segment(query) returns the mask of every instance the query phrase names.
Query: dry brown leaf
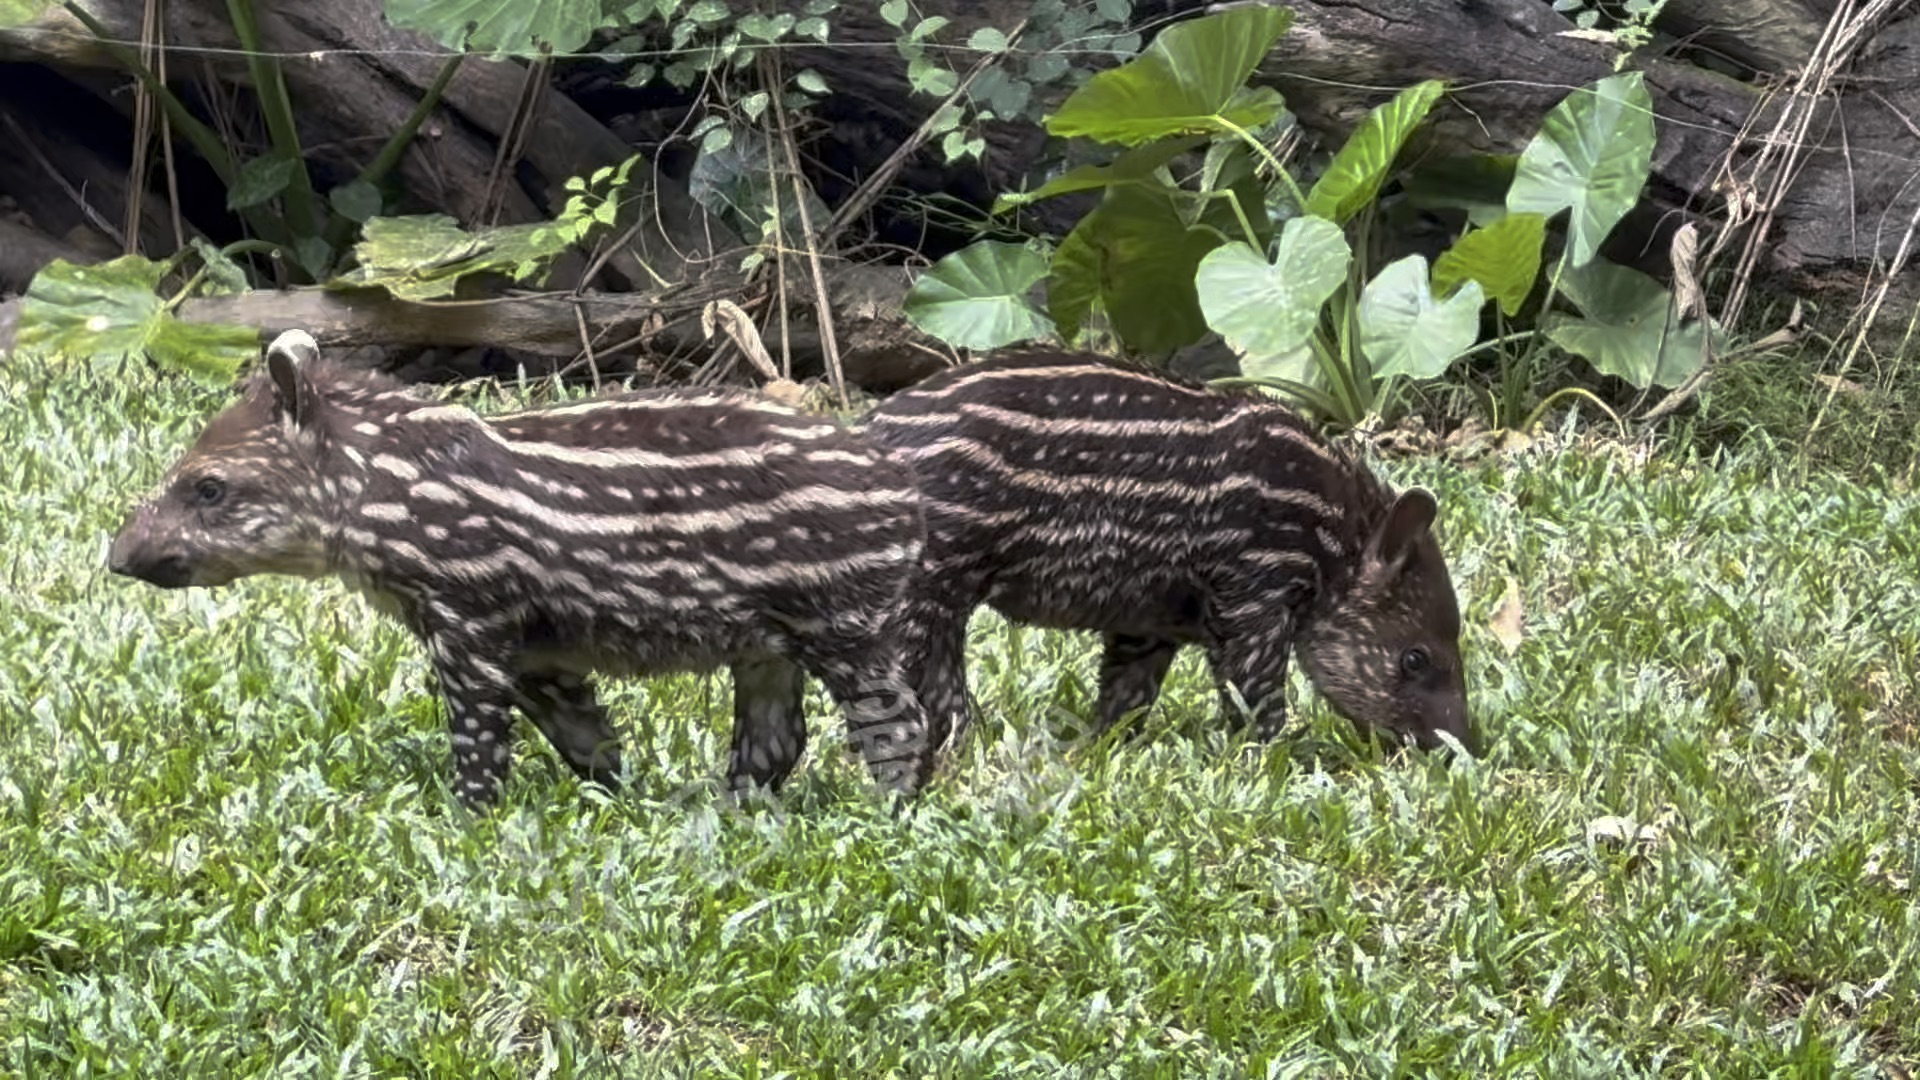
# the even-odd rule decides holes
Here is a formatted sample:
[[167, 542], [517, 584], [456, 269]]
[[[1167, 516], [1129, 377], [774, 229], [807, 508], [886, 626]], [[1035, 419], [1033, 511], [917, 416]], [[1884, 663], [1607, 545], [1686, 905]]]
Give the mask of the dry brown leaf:
[[1513, 654], [1524, 640], [1524, 610], [1517, 581], [1508, 577], [1505, 592], [1496, 607], [1488, 626], [1497, 640], [1509, 655]]

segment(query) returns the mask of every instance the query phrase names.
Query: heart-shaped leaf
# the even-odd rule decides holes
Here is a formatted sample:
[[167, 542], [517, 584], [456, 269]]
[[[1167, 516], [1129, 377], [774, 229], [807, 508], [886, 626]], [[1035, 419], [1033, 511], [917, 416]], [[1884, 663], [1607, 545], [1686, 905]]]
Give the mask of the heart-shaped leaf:
[[1651, 100], [1639, 71], [1610, 76], [1572, 94], [1547, 114], [1540, 129], [1522, 153], [1506, 202], [1510, 212], [1532, 211], [1550, 217], [1562, 209], [1571, 209], [1569, 253], [1574, 267], [1591, 262], [1609, 232], [1636, 202], [1648, 176], [1655, 137]]
[[19, 351], [107, 362], [144, 354], [161, 366], [183, 370], [207, 382], [229, 382], [241, 364], [258, 353], [259, 334], [254, 328], [224, 324], [187, 324], [173, 318], [155, 291], [168, 266], [133, 254], [95, 265], [81, 267], [58, 259], [39, 270], [22, 302], [16, 343]]
[[1026, 294], [1048, 273], [1046, 258], [1024, 246], [983, 240], [943, 257], [915, 280], [905, 299], [904, 313], [920, 329], [957, 347], [985, 350], [1046, 336], [1052, 328], [1047, 318], [1030, 304]]
[[1667, 389], [1680, 384], [1704, 363], [1702, 348], [1704, 329], [1698, 321], [1679, 325], [1671, 293], [1647, 274], [1609, 262], [1597, 261], [1567, 272], [1560, 280], [1560, 287], [1583, 311], [1579, 317], [1555, 313], [1542, 320], [1550, 341], [1588, 360], [1601, 373], [1621, 377], [1641, 390], [1653, 384]]
[[1049, 133], [1063, 137], [1083, 136], [1106, 142], [1134, 145], [1173, 135], [1230, 133], [1262, 126], [1280, 113], [1283, 99], [1270, 87], [1248, 88], [1244, 83], [1292, 22], [1292, 11], [1280, 6], [1249, 5], [1181, 22], [1163, 31], [1141, 55], [1117, 68], [1098, 73], [1076, 90], [1045, 123]]
[[281, 194], [289, 184], [299, 163], [291, 157], [271, 155], [250, 159], [238, 171], [227, 193], [227, 206], [229, 210], [238, 210], [260, 205]]
[[1255, 366], [1264, 361], [1294, 354], [1305, 347], [1319, 319], [1322, 305], [1345, 280], [1352, 252], [1340, 228], [1324, 218], [1307, 216], [1290, 219], [1282, 228], [1276, 261], [1272, 263], [1246, 244], [1236, 242], [1219, 247], [1202, 259], [1196, 276], [1199, 302], [1208, 325]]
[[1307, 198], [1307, 212], [1343, 224], [1375, 199], [1408, 135], [1419, 125], [1446, 88], [1439, 80], [1426, 80], [1403, 90], [1390, 101], [1370, 111], [1346, 141]]
[[1441, 375], [1453, 359], [1475, 342], [1479, 327], [1478, 312], [1485, 299], [1479, 283], [1470, 281], [1451, 298], [1443, 301], [1435, 299], [1428, 283], [1428, 263], [1423, 255], [1409, 255], [1388, 265], [1363, 290], [1359, 306], [1360, 343], [1377, 378], [1399, 374], [1422, 380]]
[[1539, 272], [1546, 219], [1537, 213], [1523, 212], [1508, 215], [1483, 228], [1471, 230], [1436, 260], [1433, 270], [1434, 287], [1441, 296], [1449, 295], [1465, 281], [1478, 282], [1487, 295], [1498, 301], [1502, 310], [1510, 317], [1517, 313], [1531, 291]]

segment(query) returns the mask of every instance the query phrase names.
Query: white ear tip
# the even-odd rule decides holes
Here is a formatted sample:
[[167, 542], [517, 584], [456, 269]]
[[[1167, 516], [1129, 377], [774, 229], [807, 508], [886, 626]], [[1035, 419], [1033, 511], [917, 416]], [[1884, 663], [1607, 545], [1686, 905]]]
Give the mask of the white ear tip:
[[269, 354], [282, 354], [298, 361], [308, 361], [318, 355], [318, 343], [306, 330], [290, 329], [279, 334], [268, 347]]

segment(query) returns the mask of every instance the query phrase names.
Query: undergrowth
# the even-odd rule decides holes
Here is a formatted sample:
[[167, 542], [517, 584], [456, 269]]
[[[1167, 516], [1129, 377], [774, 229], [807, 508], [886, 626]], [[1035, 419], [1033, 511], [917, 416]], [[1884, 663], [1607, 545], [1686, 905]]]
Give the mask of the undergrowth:
[[[1222, 733], [1198, 657], [1182, 655], [1160, 709], [1132, 737], [1082, 743], [1057, 737], [1090, 711], [1095, 650], [1086, 638], [977, 619], [970, 656], [983, 722], [915, 812], [895, 819], [872, 794], [816, 688], [814, 749], [781, 799], [731, 811], [716, 796], [730, 703], [724, 675], [614, 683], [608, 698], [630, 741], [635, 790], [612, 800], [582, 790], [543, 743], [524, 739], [502, 812], [473, 820], [449, 798], [445, 728], [418, 648], [341, 587], [271, 579], [172, 594], [110, 577], [102, 567], [107, 535], [222, 396], [145, 373], [0, 369], [0, 1049], [0, 1071], [17, 1075], [1411, 1076], [1874, 1075], [1876, 1063], [1919, 1061], [1916, 740], [1920, 733], [1920, 506], [1756, 449], [1639, 458], [1612, 450], [1382, 466], [1395, 481], [1433, 486], [1466, 613], [1470, 696], [1491, 748], [1481, 763], [1381, 757], [1294, 680], [1301, 731], [1267, 749]], [[1510, 654], [1490, 627], [1509, 580], [1525, 608], [1524, 636]]]

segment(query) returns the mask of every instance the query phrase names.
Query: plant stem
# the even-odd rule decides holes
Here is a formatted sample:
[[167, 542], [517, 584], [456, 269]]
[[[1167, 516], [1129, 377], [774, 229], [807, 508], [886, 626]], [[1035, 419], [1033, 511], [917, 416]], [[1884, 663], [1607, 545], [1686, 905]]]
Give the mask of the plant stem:
[[1247, 144], [1250, 148], [1275, 174], [1286, 185], [1298, 208], [1304, 213], [1306, 206], [1306, 199], [1294, 180], [1265, 146], [1249, 132], [1223, 117], [1214, 117], [1224, 128]]
[[[165, 110], [171, 124], [187, 139], [224, 185], [230, 188], [235, 181], [237, 167], [228, 149], [213, 129], [195, 117], [158, 77], [136, 54], [113, 39], [105, 26], [74, 0], [67, 0], [62, 6], [93, 33], [99, 43], [154, 95]], [[271, 240], [284, 240], [287, 234], [281, 223], [255, 206], [241, 209], [240, 214], [254, 232]]]
[[[447, 86], [458, 70], [466, 54], [454, 52], [446, 61], [415, 107], [403, 123], [382, 146], [375, 156], [356, 176], [356, 181], [376, 185], [396, 167], [422, 125], [439, 103]], [[336, 252], [343, 251], [352, 237], [354, 230], [362, 224], [337, 213], [330, 220], [325, 237], [330, 248]]]
[[258, 26], [251, 0], [227, 0], [237, 37], [246, 53], [248, 66], [260, 103], [263, 118], [276, 152], [295, 164], [286, 192], [287, 222], [292, 235], [302, 238], [318, 235], [322, 219], [317, 216], [310, 177], [307, 172], [291, 107], [278, 61], [262, 52]]

